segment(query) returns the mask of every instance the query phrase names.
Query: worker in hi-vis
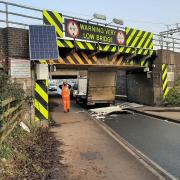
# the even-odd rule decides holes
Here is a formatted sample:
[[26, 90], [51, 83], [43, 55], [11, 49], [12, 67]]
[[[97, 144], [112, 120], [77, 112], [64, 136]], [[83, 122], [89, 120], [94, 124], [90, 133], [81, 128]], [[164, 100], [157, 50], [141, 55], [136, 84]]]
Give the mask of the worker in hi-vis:
[[62, 94], [61, 92], [64, 109], [64, 111], [65, 113], [70, 111], [70, 90], [68, 85], [67, 82], [64, 81], [63, 83], [62, 90]]

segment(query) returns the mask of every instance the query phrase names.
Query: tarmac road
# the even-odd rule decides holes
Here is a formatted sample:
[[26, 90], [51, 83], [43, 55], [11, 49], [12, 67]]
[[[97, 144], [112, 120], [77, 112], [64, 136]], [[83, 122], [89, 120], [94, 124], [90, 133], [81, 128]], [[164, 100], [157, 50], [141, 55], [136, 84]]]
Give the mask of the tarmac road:
[[164, 169], [171, 174], [179, 179], [180, 179], [180, 124], [165, 121], [139, 114], [119, 114], [117, 115], [112, 115], [106, 118], [105, 123], [113, 129], [117, 133], [132, 145], [139, 150]]

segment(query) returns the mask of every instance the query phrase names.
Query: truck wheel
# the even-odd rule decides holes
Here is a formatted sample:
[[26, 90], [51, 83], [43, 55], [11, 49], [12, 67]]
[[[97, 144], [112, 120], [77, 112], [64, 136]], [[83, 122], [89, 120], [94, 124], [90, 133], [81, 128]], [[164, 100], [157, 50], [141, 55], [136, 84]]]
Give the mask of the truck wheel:
[[82, 99], [82, 104], [83, 108], [87, 108], [87, 104], [86, 100]]
[[75, 101], [77, 105], [78, 103], [78, 101], [76, 97]]

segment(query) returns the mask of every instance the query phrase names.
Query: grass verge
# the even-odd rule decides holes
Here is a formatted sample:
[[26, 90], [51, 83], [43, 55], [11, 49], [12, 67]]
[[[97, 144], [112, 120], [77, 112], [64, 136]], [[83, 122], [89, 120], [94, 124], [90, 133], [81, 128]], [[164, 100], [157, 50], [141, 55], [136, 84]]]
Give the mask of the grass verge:
[[6, 180], [13, 179], [20, 179], [27, 180], [32, 179], [30, 180], [43, 179], [56, 179], [56, 177], [63, 179], [66, 179], [63, 169], [65, 168], [60, 162], [62, 151], [61, 153], [59, 149], [62, 143], [56, 140], [53, 133], [49, 131], [49, 128], [38, 128], [40, 129], [31, 128], [31, 133], [26, 132], [19, 126], [17, 126], [6, 140], [0, 147], [0, 179]]

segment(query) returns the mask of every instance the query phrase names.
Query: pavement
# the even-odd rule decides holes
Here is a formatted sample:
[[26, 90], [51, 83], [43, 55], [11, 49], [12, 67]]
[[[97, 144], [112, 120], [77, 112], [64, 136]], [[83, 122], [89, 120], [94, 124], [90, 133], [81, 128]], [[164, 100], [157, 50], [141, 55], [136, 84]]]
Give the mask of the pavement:
[[118, 100], [116, 101], [116, 105], [118, 105], [123, 108], [127, 108], [135, 111], [140, 113], [150, 115], [158, 118], [175, 122], [180, 123], [180, 107], [172, 107], [150, 106], [134, 103], [126, 102]]
[[180, 107], [155, 107], [147, 106], [143, 106], [141, 107], [131, 108], [137, 111], [141, 112], [145, 114], [154, 116], [155, 117], [171, 121], [175, 122], [180, 123]]
[[62, 107], [58, 99], [54, 99], [50, 99], [50, 106], [51, 114], [52, 118], [56, 121], [56, 126], [51, 129], [51, 130], [59, 141], [63, 142], [63, 144], [60, 148], [60, 152], [64, 152], [63, 155], [63, 159], [60, 161], [66, 166], [65, 173], [69, 180], [122, 180], [145, 180], [155, 180], [159, 178], [154, 174], [129, 152], [121, 145], [116, 141], [99, 126], [97, 124], [94, 120], [92, 120], [89, 114], [74, 103], [72, 103], [71, 111], [68, 113], [64, 113]]

